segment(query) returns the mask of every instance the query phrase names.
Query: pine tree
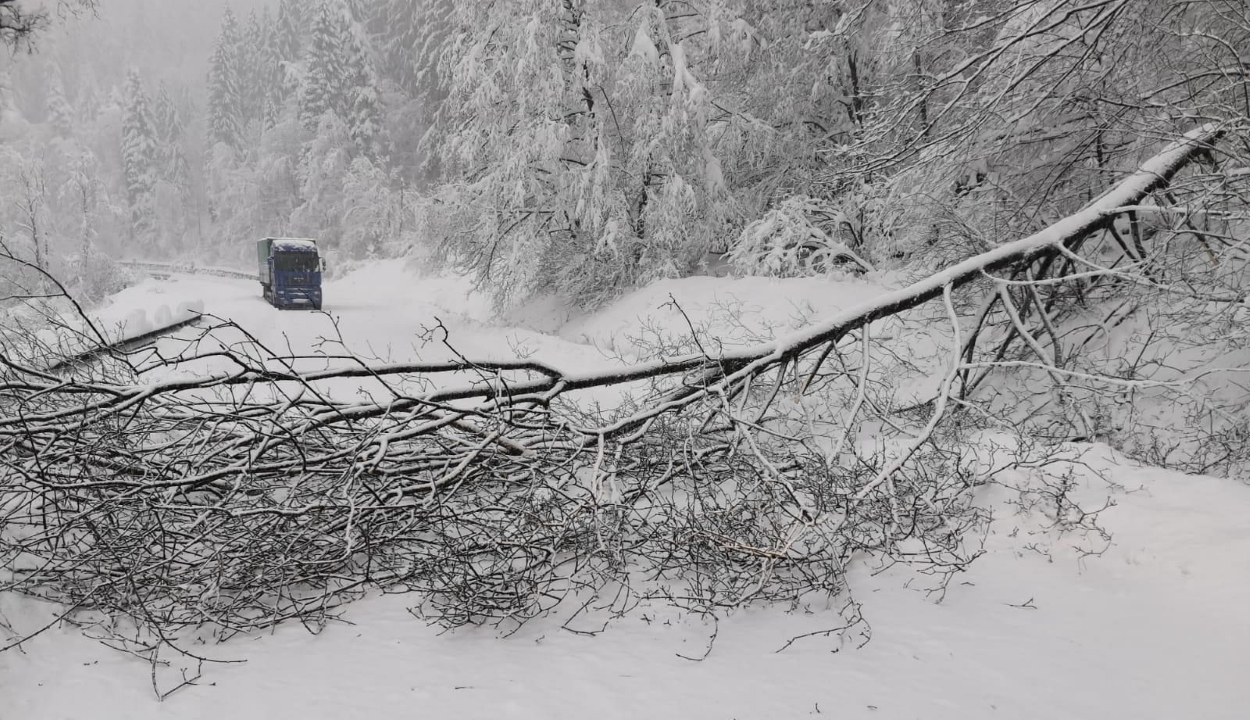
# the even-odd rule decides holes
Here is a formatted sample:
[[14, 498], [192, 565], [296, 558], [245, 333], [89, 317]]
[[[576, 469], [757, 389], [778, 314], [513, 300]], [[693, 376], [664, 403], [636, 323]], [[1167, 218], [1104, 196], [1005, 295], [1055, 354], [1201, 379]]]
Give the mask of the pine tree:
[[415, 98], [424, 94], [422, 85], [433, 86], [439, 58], [448, 34], [449, 14], [451, 10], [450, 0], [385, 0], [378, 14], [384, 19], [378, 37], [380, 69], [384, 76], [411, 97]]
[[345, 28], [343, 42], [343, 96], [336, 101], [342, 104], [334, 109], [346, 120], [351, 138], [360, 152], [374, 160], [382, 156], [383, 111], [381, 97], [374, 76], [374, 72], [358, 25]]
[[128, 73], [124, 97], [122, 152], [125, 181], [130, 210], [131, 227], [134, 237], [152, 242], [155, 194], [158, 176], [159, 150], [150, 105], [138, 70], [133, 68]]
[[266, 73], [264, 53], [264, 31], [258, 13], [253, 9], [248, 16], [247, 21], [243, 24], [237, 56], [238, 60], [241, 120], [244, 127], [262, 120], [266, 79]]
[[158, 146], [158, 168], [161, 179], [177, 189], [185, 201], [190, 191], [189, 182], [190, 170], [183, 146], [185, 133], [181, 114], [163, 82], [159, 87], [153, 106], [152, 113]]
[[177, 108], [170, 95], [166, 84], [161, 81], [151, 105], [151, 116], [158, 140], [163, 146], [181, 134], [181, 120]]
[[239, 61], [240, 34], [237, 21], [228, 7], [223, 17], [221, 31], [216, 42], [209, 73], [208, 128], [208, 141], [210, 146], [221, 143], [237, 149], [240, 145], [244, 120], [241, 110], [241, 83]]
[[71, 137], [74, 132], [74, 113], [66, 98], [62, 76], [58, 65], [52, 63], [48, 84], [47, 105], [49, 122], [61, 137]]
[[313, 24], [308, 53], [308, 67], [300, 95], [300, 118], [306, 128], [315, 129], [325, 113], [338, 110], [345, 104], [341, 100], [344, 96], [343, 47], [342, 43], [344, 19], [342, 12], [327, 3], [322, 3], [318, 8]]
[[101, 101], [98, 90], [99, 85], [93, 72], [89, 69], [83, 71], [79, 84], [79, 89], [76, 99], [76, 115], [75, 119], [78, 127], [85, 127], [97, 121], [101, 107]]
[[380, 54], [380, 70], [384, 76], [410, 95], [415, 95], [415, 75], [416, 63], [412, 54], [420, 43], [420, 28], [417, 21], [418, 9], [425, 3], [415, 0], [408, 2], [401, 0], [386, 0], [379, 14], [385, 18], [385, 24], [377, 40]]
[[348, 132], [358, 151], [374, 159], [382, 155], [383, 108], [363, 26], [354, 20], [349, 9], [337, 1], [320, 5], [313, 27], [308, 57], [308, 68], [300, 98], [300, 117], [305, 127], [312, 129], [318, 126], [324, 113], [332, 112], [347, 125]]
[[302, 35], [298, 11], [295, 6], [295, 0], [281, 0], [278, 6], [277, 25], [277, 51], [282, 62], [295, 62], [300, 59], [302, 52]]
[[344, 0], [350, 18], [356, 23], [363, 25], [367, 25], [374, 14], [376, 10], [373, 3], [368, 0]]
[[259, 93], [260, 117], [265, 130], [272, 129], [277, 121], [285, 100], [285, 81], [279, 44], [280, 28], [278, 21], [269, 8], [265, 8], [260, 17], [260, 26], [261, 30], [257, 55], [259, 66]]
[[342, 242], [342, 220], [345, 213], [343, 188], [351, 163], [348, 149], [352, 146], [346, 126], [335, 113], [326, 113], [319, 122], [312, 140], [308, 144], [301, 160], [299, 171], [300, 193], [303, 203], [292, 215], [291, 222], [296, 232], [318, 235], [326, 239], [330, 249], [338, 249]]

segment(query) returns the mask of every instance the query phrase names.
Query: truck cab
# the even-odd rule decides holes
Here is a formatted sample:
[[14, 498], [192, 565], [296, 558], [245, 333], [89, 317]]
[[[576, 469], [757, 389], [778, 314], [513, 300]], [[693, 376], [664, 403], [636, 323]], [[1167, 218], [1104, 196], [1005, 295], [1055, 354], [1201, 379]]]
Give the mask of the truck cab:
[[264, 299], [279, 309], [307, 306], [320, 311], [322, 304], [322, 291], [321, 287], [324, 264], [314, 240], [305, 238], [264, 238], [258, 242], [258, 273]]

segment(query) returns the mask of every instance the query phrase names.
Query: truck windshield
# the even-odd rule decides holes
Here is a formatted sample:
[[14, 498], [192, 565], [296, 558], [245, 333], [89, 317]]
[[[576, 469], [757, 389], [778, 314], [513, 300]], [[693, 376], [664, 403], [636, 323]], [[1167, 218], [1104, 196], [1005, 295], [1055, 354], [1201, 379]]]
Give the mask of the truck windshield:
[[314, 253], [297, 252], [293, 253], [280, 253], [274, 255], [274, 267], [276, 271], [293, 272], [314, 272], [318, 270], [318, 256]]

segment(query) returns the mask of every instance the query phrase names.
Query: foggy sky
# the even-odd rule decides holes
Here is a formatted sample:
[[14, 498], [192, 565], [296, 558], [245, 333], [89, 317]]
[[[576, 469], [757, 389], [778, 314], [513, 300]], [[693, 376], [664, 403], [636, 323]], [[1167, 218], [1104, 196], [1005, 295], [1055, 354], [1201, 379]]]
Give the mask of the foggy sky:
[[[219, 32], [221, 18], [227, 5], [242, 20], [252, 11], [269, 6], [276, 10], [277, 0], [98, 0], [98, 12], [60, 21], [37, 42], [36, 54], [45, 54], [53, 48], [68, 75], [89, 67], [95, 75], [111, 78], [122, 77], [127, 67], [137, 67], [146, 78], [188, 88], [197, 95], [203, 91], [214, 40]], [[39, 61], [38, 57], [19, 55], [0, 62], [19, 64]]]

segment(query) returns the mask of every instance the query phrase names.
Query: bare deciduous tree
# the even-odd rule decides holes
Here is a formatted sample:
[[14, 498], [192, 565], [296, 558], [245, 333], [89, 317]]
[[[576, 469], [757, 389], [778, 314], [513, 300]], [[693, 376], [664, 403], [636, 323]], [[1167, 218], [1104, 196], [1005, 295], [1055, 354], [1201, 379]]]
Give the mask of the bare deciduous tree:
[[[0, 39], [12, 49], [31, 48], [34, 36], [47, 25], [50, 19], [48, 10], [41, 8], [31, 9], [18, 0], [0, 0]], [[94, 10], [96, 6], [96, 0], [57, 0], [54, 12], [61, 15]]]

